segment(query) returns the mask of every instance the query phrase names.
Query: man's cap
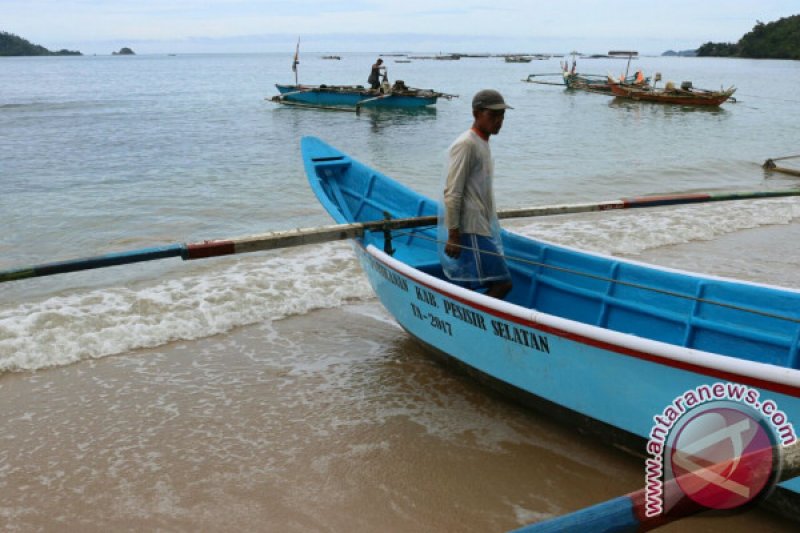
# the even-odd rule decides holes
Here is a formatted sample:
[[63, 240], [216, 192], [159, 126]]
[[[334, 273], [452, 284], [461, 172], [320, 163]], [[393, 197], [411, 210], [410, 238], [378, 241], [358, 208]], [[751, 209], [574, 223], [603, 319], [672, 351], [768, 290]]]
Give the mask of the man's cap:
[[472, 103], [472, 109], [486, 109], [495, 110], [514, 109], [510, 105], [506, 104], [502, 95], [498, 91], [491, 89], [480, 90], [473, 98]]

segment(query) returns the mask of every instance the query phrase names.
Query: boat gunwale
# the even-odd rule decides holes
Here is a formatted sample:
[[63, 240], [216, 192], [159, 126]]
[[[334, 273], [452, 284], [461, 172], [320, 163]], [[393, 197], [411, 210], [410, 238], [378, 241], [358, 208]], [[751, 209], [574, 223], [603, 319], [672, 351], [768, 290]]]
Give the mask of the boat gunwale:
[[298, 92], [307, 93], [317, 92], [335, 94], [357, 94], [368, 97], [381, 96], [387, 97], [392, 96], [402, 97], [416, 99], [431, 99], [435, 100], [441, 97], [446, 98], [447, 94], [430, 89], [424, 89], [406, 86], [405, 90], [393, 89], [388, 93], [381, 93], [373, 89], [359, 85], [307, 85], [299, 84], [295, 85], [287, 84], [275, 84], [280, 94], [283, 89], [294, 89]]

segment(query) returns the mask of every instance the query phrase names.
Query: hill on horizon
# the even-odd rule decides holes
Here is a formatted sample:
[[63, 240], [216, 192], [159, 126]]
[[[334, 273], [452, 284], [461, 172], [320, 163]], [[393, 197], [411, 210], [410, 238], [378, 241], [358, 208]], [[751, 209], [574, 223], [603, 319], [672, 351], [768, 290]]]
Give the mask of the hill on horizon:
[[64, 49], [57, 51], [51, 51], [42, 46], [34, 44], [25, 39], [13, 34], [4, 31], [0, 31], [0, 56], [66, 56], [83, 55], [78, 51], [72, 51]]
[[762, 59], [785, 59], [800, 60], [800, 15], [792, 15], [766, 24], [760, 21], [757, 22], [752, 31], [746, 34], [736, 43], [719, 43], [707, 42], [698, 49], [698, 56], [735, 57]]

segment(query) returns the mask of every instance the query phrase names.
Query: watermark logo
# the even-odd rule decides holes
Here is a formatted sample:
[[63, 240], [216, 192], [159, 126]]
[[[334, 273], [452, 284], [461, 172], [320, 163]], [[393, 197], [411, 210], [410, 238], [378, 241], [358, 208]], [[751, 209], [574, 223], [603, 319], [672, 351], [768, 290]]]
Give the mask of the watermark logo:
[[733, 383], [715, 383], [687, 391], [678, 397], [660, 414], [655, 417], [647, 447], [645, 509], [646, 517], [653, 517], [663, 514], [685, 497], [709, 509], [732, 509], [749, 503], [772, 488], [777, 482], [781, 460], [780, 449], [797, 441], [793, 426], [773, 400], [760, 401], [759, 390]]
[[675, 480], [683, 493], [696, 502], [710, 509], [732, 509], [746, 504], [759, 495], [767, 485], [780, 462], [772, 432], [758, 415], [742, 405], [724, 405], [728, 402], [714, 402], [690, 414], [673, 428], [674, 437], [667, 448], [668, 460], [667, 476]]

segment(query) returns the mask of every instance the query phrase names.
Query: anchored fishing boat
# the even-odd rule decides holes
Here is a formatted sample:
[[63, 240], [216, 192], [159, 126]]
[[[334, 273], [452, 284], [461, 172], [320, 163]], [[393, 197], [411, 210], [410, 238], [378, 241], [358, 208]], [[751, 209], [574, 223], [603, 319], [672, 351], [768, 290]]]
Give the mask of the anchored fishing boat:
[[274, 103], [307, 107], [359, 112], [362, 108], [403, 108], [408, 109], [423, 108], [435, 104], [439, 97], [449, 99], [456, 96], [431, 90], [409, 87], [401, 80], [397, 80], [391, 85], [388, 80], [388, 72], [383, 67], [383, 78], [379, 88], [373, 89], [358, 85], [306, 85], [298, 83], [299, 47], [299, 38], [291, 68], [295, 76], [295, 84], [276, 84], [279, 94], [271, 98]]
[[670, 104], [696, 106], [718, 106], [730, 99], [737, 89], [733, 86], [725, 90], [715, 91], [694, 88], [690, 82], [683, 82], [679, 88], [668, 83], [663, 89], [646, 86], [637, 86], [618, 82], [609, 77], [608, 82], [611, 92], [614, 96], [633, 100]]
[[[354, 250], [378, 298], [406, 332], [436, 356], [529, 405], [600, 438], [643, 455], [656, 417], [685, 393], [718, 384], [726, 390], [750, 390], [760, 402], [778, 407], [783, 418], [773, 421], [784, 446], [796, 436], [790, 423], [800, 421], [800, 291], [685, 272], [587, 252], [503, 231], [503, 243], [514, 285], [506, 300], [497, 300], [447, 281], [437, 254], [435, 218], [432, 226], [393, 230], [388, 224], [383, 234], [366, 233], [355, 240]], [[303, 162], [313, 192], [338, 224], [400, 218], [437, 216], [437, 203], [396, 182], [314, 137], [302, 139]], [[787, 515], [800, 516], [800, 480], [783, 482], [767, 501]], [[674, 197], [655, 197], [650, 205], [673, 203]]]
[[314, 107], [338, 107], [350, 110], [361, 108], [403, 108], [407, 109], [420, 108], [436, 104], [438, 98], [450, 99], [455, 96], [431, 90], [407, 87], [402, 81], [398, 80], [392, 85], [387, 84], [376, 90], [369, 89], [359, 85], [355, 86], [331, 85], [291, 85], [275, 84], [280, 94], [273, 97], [272, 101], [276, 103]]
[[[523, 81], [534, 83], [553, 85], [562, 85], [557, 83], [534, 79], [543, 77], [556, 76], [561, 76], [563, 80], [563, 85], [570, 89], [605, 94], [612, 94], [608, 74], [589, 74], [577, 72], [577, 59], [578, 52], [573, 51], [571, 65], [568, 59], [560, 62], [562, 72], [558, 74], [531, 74]], [[629, 76], [627, 72], [630, 65], [630, 60], [639, 53], [633, 51], [627, 52], [611, 51], [607, 57], [616, 57], [623, 55], [628, 56], [628, 67], [626, 67], [626, 74], [620, 78], [626, 84], [632, 86], [646, 86], [649, 82], [649, 78], [645, 77], [641, 71]]]

